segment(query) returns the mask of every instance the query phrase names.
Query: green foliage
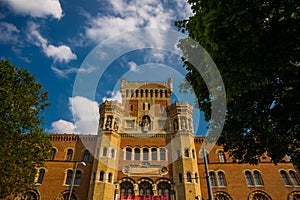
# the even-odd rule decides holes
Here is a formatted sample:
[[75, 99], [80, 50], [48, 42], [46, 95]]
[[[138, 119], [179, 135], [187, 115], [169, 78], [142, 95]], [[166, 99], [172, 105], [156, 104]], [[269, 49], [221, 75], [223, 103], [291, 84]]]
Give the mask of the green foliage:
[[[300, 83], [299, 79], [300, 67], [300, 0], [285, 0], [247, 1], [234, 0], [230, 1], [220, 0], [188, 0], [195, 15], [188, 19], [175, 23], [182, 32], [188, 32], [189, 36], [198, 42], [208, 51], [221, 73], [226, 90], [227, 108], [227, 115], [225, 125], [219, 142], [234, 157], [253, 164], [257, 163], [257, 157], [267, 152], [274, 163], [281, 162], [285, 155], [289, 155], [295, 165], [300, 166], [300, 114], [299, 91]], [[189, 72], [186, 77], [194, 89], [200, 108], [204, 111], [206, 120], [210, 119], [211, 106], [210, 97], [205, 83], [199, 74], [189, 62], [192, 47], [183, 39], [178, 46], [184, 51], [184, 65]]]
[[45, 159], [49, 158], [51, 144], [47, 136], [41, 132], [44, 130], [39, 126], [43, 123], [43, 117], [42, 113], [49, 104], [46, 102], [47, 98], [47, 92], [42, 92], [42, 85], [36, 82], [34, 77], [28, 71], [14, 66], [8, 61], [0, 61], [0, 134], [1, 138], [0, 143], [0, 199], [25, 191], [34, 187], [34, 180], [37, 173], [36, 168], [43, 166]]

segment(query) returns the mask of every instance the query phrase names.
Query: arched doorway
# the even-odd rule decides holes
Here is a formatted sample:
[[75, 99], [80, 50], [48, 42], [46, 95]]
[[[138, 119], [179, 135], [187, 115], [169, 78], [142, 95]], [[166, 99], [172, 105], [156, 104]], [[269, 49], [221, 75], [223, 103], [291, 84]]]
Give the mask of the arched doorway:
[[147, 181], [142, 181], [139, 185], [139, 195], [153, 195], [152, 184], [151, 184]]
[[159, 183], [158, 182], [157, 187], [158, 195], [162, 195], [168, 197], [168, 199], [170, 199], [171, 191], [171, 185], [167, 182], [164, 181]]
[[120, 191], [122, 196], [127, 195], [134, 195], [134, 187], [132, 183], [128, 181], [125, 181], [121, 183], [120, 186]]

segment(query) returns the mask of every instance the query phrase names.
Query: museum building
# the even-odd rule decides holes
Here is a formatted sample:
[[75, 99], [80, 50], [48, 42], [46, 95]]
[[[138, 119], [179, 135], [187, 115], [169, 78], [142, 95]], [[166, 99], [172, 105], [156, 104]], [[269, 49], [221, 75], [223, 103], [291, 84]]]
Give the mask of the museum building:
[[300, 186], [299, 173], [286, 157], [283, 162], [274, 165], [268, 156], [264, 155], [258, 158], [259, 165], [251, 165], [234, 160], [219, 146], [215, 145], [207, 155], [207, 159], [203, 159], [203, 144], [206, 138], [202, 136], [195, 136], [193, 125], [193, 107], [186, 102], [179, 102], [171, 103], [171, 97], [173, 89], [172, 79], [168, 79], [167, 82], [130, 82], [123, 78], [121, 82], [120, 91], [122, 95], [122, 103], [114, 101], [106, 101], [99, 106], [99, 122], [98, 135], [60, 134], [49, 134], [49, 138], [53, 146], [50, 159], [46, 162], [45, 167], [38, 169], [36, 180], [36, 189], [27, 192], [27, 196], [32, 199], [53, 200], [67, 199], [80, 200], [131, 200], [135, 199], [144, 200], [208, 200], [210, 195], [216, 200], [300, 200]]

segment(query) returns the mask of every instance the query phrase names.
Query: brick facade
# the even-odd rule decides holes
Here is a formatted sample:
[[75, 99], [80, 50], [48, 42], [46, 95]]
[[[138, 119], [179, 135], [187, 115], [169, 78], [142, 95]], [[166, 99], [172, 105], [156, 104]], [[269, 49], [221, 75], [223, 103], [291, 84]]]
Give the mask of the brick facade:
[[[128, 82], [122, 78], [121, 85], [122, 103], [114, 102], [105, 102], [99, 106], [100, 119], [98, 135], [84, 135], [58, 134], [48, 135], [55, 151], [55, 155], [46, 163], [44, 175], [37, 184], [37, 188], [33, 191], [37, 199], [67, 199], [71, 186], [70, 172], [79, 171], [74, 178], [75, 182], [72, 199], [88, 200], [151, 199], [177, 200], [208, 199], [208, 190], [205, 167], [202, 157], [202, 148], [205, 137], [195, 136], [192, 123], [192, 116], [193, 108], [187, 103], [177, 102], [171, 105], [170, 100], [172, 92], [172, 81], [151, 83], [139, 82]], [[233, 160], [223, 151], [222, 147], [215, 145], [208, 155], [208, 169], [211, 186], [214, 197], [219, 200], [242, 200], [267, 199], [280, 200], [284, 199], [293, 200], [300, 199], [300, 183], [298, 177], [298, 171], [287, 161], [274, 165], [268, 156], [259, 157], [259, 165], [250, 165]], [[72, 156], [68, 155], [69, 149], [73, 152]], [[87, 150], [90, 154], [87, 161]]]

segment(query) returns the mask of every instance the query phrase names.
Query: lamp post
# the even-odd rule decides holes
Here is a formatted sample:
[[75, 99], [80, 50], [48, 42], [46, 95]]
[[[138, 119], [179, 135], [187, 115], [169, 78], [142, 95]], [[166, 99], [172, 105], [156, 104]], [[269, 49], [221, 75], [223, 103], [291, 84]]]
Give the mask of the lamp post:
[[71, 200], [71, 197], [74, 184], [76, 172], [77, 168], [79, 163], [84, 166], [86, 166], [86, 163], [82, 161], [83, 162], [76, 162], [74, 172], [73, 170], [71, 185], [69, 195], [68, 200]]
[[203, 148], [202, 151], [204, 163], [205, 166], [206, 178], [208, 193], [208, 198], [209, 200], [213, 200], [214, 199], [211, 186], [209, 175], [208, 167], [207, 158], [207, 154], [205, 150], [205, 148]]

